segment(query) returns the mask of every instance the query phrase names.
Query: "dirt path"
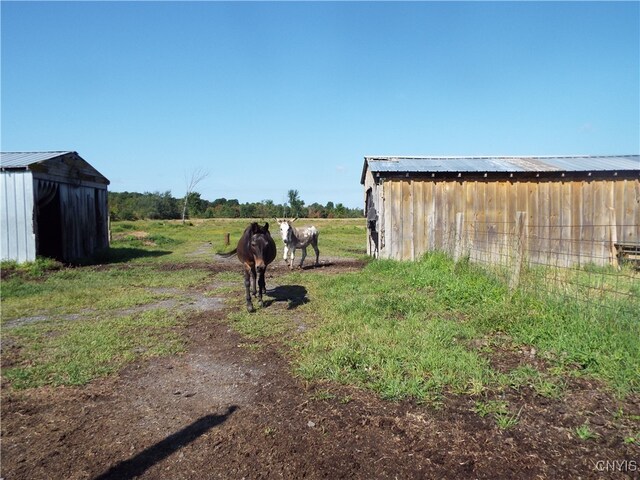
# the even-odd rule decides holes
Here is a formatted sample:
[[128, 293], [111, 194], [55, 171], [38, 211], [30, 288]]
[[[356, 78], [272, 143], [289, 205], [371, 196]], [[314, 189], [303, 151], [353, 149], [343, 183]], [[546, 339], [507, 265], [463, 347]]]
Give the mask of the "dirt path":
[[[133, 479], [374, 478], [638, 478], [640, 449], [613, 435], [616, 425], [610, 414], [621, 406], [587, 381], [576, 381], [567, 396], [558, 400], [545, 399], [527, 391], [504, 398], [522, 409], [520, 424], [511, 430], [499, 430], [493, 420], [473, 414], [474, 398], [449, 395], [440, 409], [408, 402], [385, 402], [366, 392], [338, 385], [306, 384], [290, 374], [290, 364], [280, 345], [267, 343], [260, 349], [246, 348], [246, 341], [225, 323], [227, 312], [221, 302], [213, 302], [206, 308], [193, 310], [187, 321], [188, 351], [183, 355], [131, 364], [117, 376], [100, 380], [82, 388], [40, 388], [12, 394], [3, 389], [2, 416], [2, 477], [7, 480], [66, 479]], [[571, 432], [585, 420], [579, 412], [592, 412], [593, 427], [600, 435], [596, 440], [581, 441]], [[329, 274], [362, 267], [355, 262], [332, 260], [319, 269]], [[626, 464], [626, 472], [602, 470], [603, 462], [638, 461]], [[267, 285], [278, 293], [277, 277], [287, 267], [276, 264]], [[626, 413], [640, 414], [638, 398], [629, 399], [624, 405]], [[236, 268], [232, 262], [215, 268]]]

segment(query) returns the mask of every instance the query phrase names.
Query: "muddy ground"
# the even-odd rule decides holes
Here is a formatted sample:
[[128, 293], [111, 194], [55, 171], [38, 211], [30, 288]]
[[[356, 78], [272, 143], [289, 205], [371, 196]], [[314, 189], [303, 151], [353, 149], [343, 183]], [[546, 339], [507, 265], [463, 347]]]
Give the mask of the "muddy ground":
[[[212, 284], [192, 294], [192, 302], [181, 308], [191, 308], [185, 328], [188, 345], [186, 354], [134, 363], [115, 376], [95, 381], [84, 387], [39, 388], [15, 393], [2, 384], [2, 414], [1, 477], [6, 480], [69, 479], [178, 479], [355, 478], [359, 479], [430, 478], [640, 478], [640, 447], [628, 441], [628, 434], [639, 427], [640, 399], [636, 396], [619, 401], [594, 381], [573, 379], [560, 399], [544, 398], [526, 388], [506, 393], [502, 398], [520, 413], [517, 426], [501, 430], [491, 416], [482, 417], [473, 411], [478, 397], [446, 395], [441, 405], [420, 405], [413, 401], [387, 402], [364, 390], [324, 383], [308, 384], [292, 375], [286, 348], [276, 341], [255, 342], [239, 336], [225, 321], [229, 308], [222, 297], [213, 301], [203, 293], [217, 289], [214, 280], [216, 272], [237, 269], [237, 263], [221, 261], [211, 266]], [[278, 308], [295, 317], [297, 301], [314, 301], [294, 296], [305, 295], [305, 289], [277, 283], [287, 268], [280, 262], [271, 268], [267, 285], [271, 290], [267, 308]], [[363, 267], [358, 261], [328, 259], [317, 271], [329, 275]], [[492, 361], [497, 368], [512, 368], [526, 360], [526, 352], [496, 352]], [[582, 441], [575, 433], [575, 428], [586, 423], [598, 437]], [[243, 295], [242, 282], [232, 294]], [[11, 358], [3, 352], [3, 364]]]

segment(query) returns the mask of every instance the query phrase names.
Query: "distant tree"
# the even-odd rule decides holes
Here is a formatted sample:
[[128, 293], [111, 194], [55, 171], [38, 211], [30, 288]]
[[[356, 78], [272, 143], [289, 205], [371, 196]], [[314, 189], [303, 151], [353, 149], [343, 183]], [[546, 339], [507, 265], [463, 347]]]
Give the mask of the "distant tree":
[[240, 205], [240, 217], [243, 218], [255, 218], [256, 216], [256, 204], [254, 203], [247, 203]]
[[317, 203], [312, 203], [314, 204], [309, 205], [307, 211], [308, 209], [308, 217], [311, 218], [325, 218], [326, 214], [325, 213], [325, 208], [321, 205]]
[[187, 212], [187, 208], [189, 200], [196, 186], [205, 178], [209, 175], [209, 172], [205, 171], [200, 168], [198, 168], [192, 172], [190, 178], [186, 179], [186, 192], [184, 198], [182, 213], [182, 222], [184, 225]]
[[256, 205], [255, 213], [258, 218], [265, 218], [270, 219], [278, 216], [275, 204], [272, 200], [264, 200]]
[[[358, 217], [363, 215], [363, 209], [350, 209], [339, 203], [336, 207], [333, 202], [329, 202], [324, 207], [317, 202], [305, 207], [296, 190], [290, 190], [289, 201], [282, 204], [275, 204], [271, 199], [253, 203], [249, 202], [242, 204], [236, 199], [219, 198], [211, 202], [202, 198], [199, 192], [194, 191], [189, 194], [188, 203], [188, 217], [222, 218], [257, 218], [272, 219], [276, 217], [291, 216], [315, 218]], [[129, 221], [145, 219], [180, 219], [184, 210], [184, 200], [173, 198], [170, 191], [163, 192], [144, 193], [130, 192], [109, 192], [109, 210], [112, 221]]]
[[338, 218], [344, 218], [346, 215], [347, 211], [345, 207], [340, 203], [338, 203], [335, 207], [335, 216]]
[[173, 198], [170, 191], [167, 191], [163, 193], [156, 192], [152, 194], [148, 194], [148, 210], [142, 218], [159, 219], [176, 219], [180, 218], [178, 202], [175, 198]]
[[197, 192], [193, 192], [189, 195], [188, 206], [188, 213], [189, 217], [203, 217], [209, 204], [209, 202], [201, 198], [201, 194]]
[[304, 216], [303, 207], [304, 209], [304, 201], [300, 198], [298, 190], [289, 190], [287, 194], [289, 206], [290, 210], [289, 215], [293, 217], [300, 217]]

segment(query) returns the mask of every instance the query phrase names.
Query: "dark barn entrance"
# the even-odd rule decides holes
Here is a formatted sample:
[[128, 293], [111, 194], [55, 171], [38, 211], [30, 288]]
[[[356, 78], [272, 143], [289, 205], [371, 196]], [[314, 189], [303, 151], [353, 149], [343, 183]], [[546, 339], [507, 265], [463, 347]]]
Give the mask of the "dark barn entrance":
[[59, 187], [56, 184], [40, 182], [41, 184], [38, 194], [38, 199], [36, 220], [37, 230], [36, 251], [38, 256], [50, 257], [59, 260], [64, 260], [62, 236], [62, 224]]

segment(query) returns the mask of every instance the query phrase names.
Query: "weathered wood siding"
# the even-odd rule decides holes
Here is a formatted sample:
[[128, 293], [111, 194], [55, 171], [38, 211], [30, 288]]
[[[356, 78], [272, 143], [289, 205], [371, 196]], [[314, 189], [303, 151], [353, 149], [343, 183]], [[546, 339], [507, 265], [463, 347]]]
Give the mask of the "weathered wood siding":
[[[524, 246], [529, 262], [565, 266], [590, 263], [605, 264], [611, 260], [611, 239], [615, 238], [618, 243], [640, 243], [640, 179], [577, 179], [489, 180], [462, 180], [385, 179], [381, 185], [376, 185], [371, 177], [370, 185], [380, 204], [380, 257], [404, 260], [414, 259], [431, 250], [443, 250], [453, 255], [462, 238], [466, 252], [474, 260], [493, 263], [512, 256], [516, 212], [526, 212], [526, 230], [528, 234]], [[463, 214], [456, 225], [456, 214]]]
[[60, 184], [60, 210], [62, 225], [62, 235], [63, 259], [70, 261], [91, 256], [96, 250], [108, 246], [108, 232], [107, 228], [108, 215], [106, 193], [106, 189]]

